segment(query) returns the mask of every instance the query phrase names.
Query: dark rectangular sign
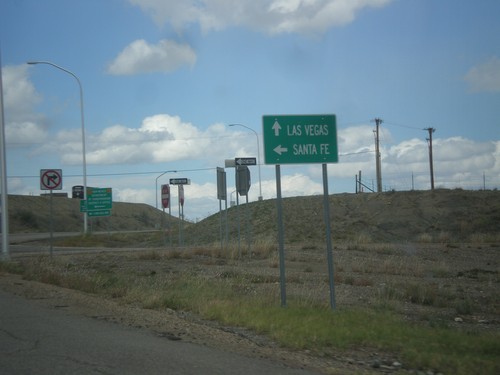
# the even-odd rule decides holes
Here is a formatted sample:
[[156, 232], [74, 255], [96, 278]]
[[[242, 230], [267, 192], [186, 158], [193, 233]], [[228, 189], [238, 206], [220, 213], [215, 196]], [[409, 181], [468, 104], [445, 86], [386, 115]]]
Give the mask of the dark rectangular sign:
[[187, 178], [171, 178], [170, 180], [170, 184], [175, 185], [188, 185], [190, 184], [190, 180]]
[[238, 166], [247, 166], [256, 165], [256, 158], [254, 157], [237, 157], [239, 158], [235, 158], [235, 164]]

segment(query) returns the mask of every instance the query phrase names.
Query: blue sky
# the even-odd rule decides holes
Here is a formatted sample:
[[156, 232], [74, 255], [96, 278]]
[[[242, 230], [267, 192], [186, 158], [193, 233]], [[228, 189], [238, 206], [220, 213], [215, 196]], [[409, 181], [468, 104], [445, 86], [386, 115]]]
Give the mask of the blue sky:
[[[359, 0], [204, 0], [200, 1], [136, 0], [1, 0], [0, 5], [0, 35], [6, 124], [8, 188], [10, 194], [40, 194], [39, 169], [56, 168], [63, 169], [63, 191], [70, 191], [72, 185], [82, 184], [82, 159], [79, 94], [75, 79], [50, 65], [26, 65], [27, 61], [49, 61], [75, 73], [83, 85], [88, 186], [112, 187], [114, 200], [156, 205], [156, 187], [175, 177], [190, 177], [192, 184], [185, 187], [185, 216], [193, 221], [218, 211], [215, 168], [236, 157], [260, 157], [263, 199], [276, 197], [274, 166], [263, 165], [262, 115], [274, 114], [336, 114], [340, 163], [328, 165], [330, 192], [355, 192], [354, 176], [361, 170], [366, 184], [371, 186], [375, 181], [374, 118], [381, 118], [382, 177], [384, 190], [428, 189], [430, 185], [426, 128], [433, 127], [435, 183], [437, 187], [475, 189], [500, 187], [500, 4], [495, 0]], [[321, 165], [282, 165], [282, 186], [284, 196], [322, 194]], [[257, 167], [252, 167], [251, 202], [260, 194]], [[227, 168], [228, 192], [234, 191], [234, 170]], [[227, 126], [238, 122], [258, 133], [239, 126]], [[260, 143], [261, 155], [257, 156], [257, 137]]]

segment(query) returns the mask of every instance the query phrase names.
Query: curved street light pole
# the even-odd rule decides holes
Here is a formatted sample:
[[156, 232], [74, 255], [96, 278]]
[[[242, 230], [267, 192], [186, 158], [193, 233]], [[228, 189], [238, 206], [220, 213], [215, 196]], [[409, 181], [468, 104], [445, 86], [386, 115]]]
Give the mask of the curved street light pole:
[[[50, 65], [70, 75], [75, 78], [79, 86], [80, 100], [81, 123], [82, 145], [83, 169], [84, 200], [87, 201], [87, 182], [86, 159], [85, 132], [84, 119], [83, 91], [81, 83], [78, 77], [72, 72], [58, 65], [51, 62], [45, 61], [28, 61], [27, 64], [34, 65], [39, 64], [43, 64]], [[88, 224], [88, 217], [87, 212], [84, 212], [84, 234], [87, 234]]]
[[259, 201], [263, 200], [262, 191], [261, 176], [260, 155], [260, 145], [258, 133], [256, 131], [245, 125], [237, 123], [238, 124], [229, 124], [228, 126], [232, 127], [235, 126], [240, 126], [245, 128], [253, 132], [255, 135], [257, 139], [257, 154], [258, 152], [257, 158], [257, 162], [259, 178], [259, 195], [258, 199]]

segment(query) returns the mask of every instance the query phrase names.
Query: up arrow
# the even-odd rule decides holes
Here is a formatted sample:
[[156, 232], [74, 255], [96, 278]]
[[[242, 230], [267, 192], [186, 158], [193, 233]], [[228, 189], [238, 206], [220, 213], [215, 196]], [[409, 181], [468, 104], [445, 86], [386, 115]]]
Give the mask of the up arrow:
[[273, 125], [272, 128], [274, 130], [275, 134], [275, 136], [279, 136], [279, 133], [281, 129], [281, 127], [277, 120], [276, 120]]
[[288, 149], [283, 147], [280, 145], [279, 145], [273, 149], [274, 151], [280, 155], [284, 152], [287, 152], [288, 150]]

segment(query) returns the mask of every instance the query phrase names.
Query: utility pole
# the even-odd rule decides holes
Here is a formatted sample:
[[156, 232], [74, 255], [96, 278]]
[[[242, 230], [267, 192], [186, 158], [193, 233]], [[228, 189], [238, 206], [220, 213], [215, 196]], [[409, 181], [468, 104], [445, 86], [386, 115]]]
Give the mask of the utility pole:
[[379, 144], [379, 129], [380, 125], [383, 121], [379, 118], [375, 118], [374, 120], [376, 124], [375, 137], [375, 147], [376, 149], [375, 154], [376, 160], [376, 172], [377, 188], [377, 192], [382, 192], [382, 186], [381, 165], [381, 158]]
[[429, 138], [425, 139], [428, 141], [429, 151], [429, 156], [430, 172], [431, 190], [434, 190], [434, 178], [433, 163], [433, 159], [432, 140], [432, 133], [436, 130], [433, 128], [428, 127], [430, 128], [426, 128], [423, 130], [427, 130], [429, 134]]

